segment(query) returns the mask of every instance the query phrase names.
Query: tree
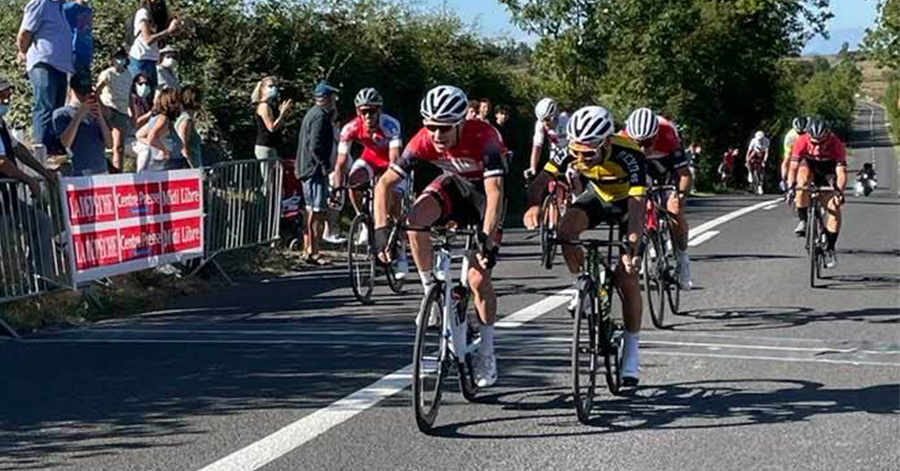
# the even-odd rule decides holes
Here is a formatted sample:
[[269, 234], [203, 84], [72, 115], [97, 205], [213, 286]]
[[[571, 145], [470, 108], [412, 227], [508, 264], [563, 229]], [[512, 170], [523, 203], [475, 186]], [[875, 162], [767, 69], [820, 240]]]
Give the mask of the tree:
[[880, 0], [878, 6], [878, 18], [874, 29], [867, 29], [867, 35], [864, 40], [864, 51], [877, 61], [881, 66], [894, 70], [900, 69], [900, 0]]

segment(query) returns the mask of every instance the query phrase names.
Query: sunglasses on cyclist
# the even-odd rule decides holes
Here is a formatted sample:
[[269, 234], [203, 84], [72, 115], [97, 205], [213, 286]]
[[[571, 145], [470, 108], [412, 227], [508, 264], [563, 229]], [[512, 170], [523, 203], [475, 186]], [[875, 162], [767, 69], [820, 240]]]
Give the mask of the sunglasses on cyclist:
[[448, 132], [449, 130], [453, 129], [454, 125], [434, 124], [426, 124], [425, 127], [429, 132], [433, 132], [438, 131], [442, 133]]
[[570, 149], [569, 152], [575, 159], [580, 160], [594, 160], [598, 154], [598, 150], [580, 150]]
[[359, 108], [359, 113], [364, 116], [369, 116], [378, 114], [381, 110], [378, 108]]

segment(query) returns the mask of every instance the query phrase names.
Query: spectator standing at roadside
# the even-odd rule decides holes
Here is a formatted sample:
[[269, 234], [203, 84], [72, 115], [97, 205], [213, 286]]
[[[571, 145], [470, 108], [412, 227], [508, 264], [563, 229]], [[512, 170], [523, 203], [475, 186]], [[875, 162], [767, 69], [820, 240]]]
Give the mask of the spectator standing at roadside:
[[255, 106], [255, 119], [257, 131], [254, 151], [256, 158], [261, 160], [279, 157], [278, 149], [281, 143], [281, 129], [293, 102], [289, 99], [278, 103], [279, 91], [277, 81], [274, 77], [269, 76], [264, 78], [257, 83], [251, 95], [252, 102]]
[[160, 51], [160, 60], [156, 68], [158, 81], [157, 91], [167, 88], [173, 88], [178, 91], [182, 89], [180, 81], [176, 75], [177, 59], [178, 50], [172, 46], [167, 46]]
[[9, 132], [4, 118], [9, 110], [14, 88], [6, 79], [0, 76], [0, 174], [23, 182], [28, 185], [34, 195], [39, 193], [40, 187], [36, 179], [24, 173], [17, 165], [18, 160], [36, 172], [49, 182], [55, 181], [55, 175], [34, 158], [30, 151], [23, 145], [15, 140]]
[[510, 134], [510, 128], [508, 124], [510, 116], [510, 109], [504, 105], [497, 105], [495, 112], [495, 127], [499, 132], [504, 145], [508, 148], [511, 142], [509, 132]]
[[93, 9], [89, 6], [85, 0], [71, 0], [64, 3], [63, 10], [73, 36], [73, 54], [75, 74], [82, 74], [91, 75], [91, 68], [94, 49], [92, 31]]
[[466, 113], [466, 120], [473, 120], [478, 119], [478, 115], [480, 108], [480, 103], [476, 100], [469, 100], [468, 103]]
[[17, 62], [25, 66], [33, 92], [33, 137], [35, 142], [45, 145], [48, 154], [57, 155], [66, 153], [54, 132], [52, 123], [54, 110], [65, 105], [68, 87], [67, 74], [74, 74], [72, 43], [72, 34], [63, 11], [63, 3], [59, 0], [30, 0], [26, 5], [17, 38]]
[[331, 171], [331, 163], [335, 142], [334, 116], [335, 112], [335, 94], [339, 91], [323, 80], [314, 88], [315, 106], [309, 109], [304, 117], [299, 134], [297, 157], [297, 177], [301, 180], [308, 214], [304, 248], [305, 262], [316, 265], [326, 265], [331, 262], [319, 256], [319, 245], [323, 232], [324, 221], [328, 205], [329, 192], [328, 183], [328, 175]]
[[133, 28], [134, 40], [129, 53], [130, 59], [130, 70], [135, 77], [139, 72], [145, 73], [149, 81], [151, 97], [158, 87], [157, 66], [160, 55], [158, 44], [161, 40], [166, 38], [177, 32], [181, 22], [177, 19], [169, 19], [168, 11], [165, 0], [142, 0], [141, 5], [134, 17]]
[[202, 151], [202, 139], [197, 131], [194, 119], [195, 115], [202, 106], [202, 92], [196, 87], [189, 85], [184, 87], [181, 93], [181, 98], [182, 110], [175, 124], [175, 128], [183, 144], [185, 157], [188, 163], [191, 168], [203, 168]]
[[492, 110], [492, 104], [489, 98], [483, 98], [479, 100], [478, 114], [477, 118], [482, 121], [489, 123], [489, 117]]
[[55, 110], [53, 114], [53, 124], [62, 144], [71, 153], [72, 176], [85, 176], [108, 174], [108, 162], [105, 156], [105, 151], [113, 146], [111, 134], [103, 115], [100, 104], [92, 87], [91, 78], [86, 75], [73, 75], [70, 81], [69, 101], [67, 106]]
[[104, 108], [104, 115], [111, 132], [113, 143], [113, 155], [112, 166], [116, 172], [122, 172], [123, 166], [125, 145], [124, 144], [125, 137], [130, 133], [133, 126], [130, 115], [131, 100], [132, 76], [127, 68], [128, 62], [128, 57], [124, 48], [119, 48], [111, 57], [112, 65], [101, 73], [98, 79], [97, 93]]
[[154, 104], [151, 116], [146, 125], [137, 134], [138, 140], [149, 149], [144, 150], [145, 166], [139, 156], [138, 170], [157, 171], [182, 169], [188, 167], [183, 151], [184, 145], [175, 128], [175, 123], [182, 110], [179, 91], [171, 88], [161, 90]]
[[152, 115], [153, 101], [152, 101], [150, 84], [148, 76], [142, 73], [138, 73], [133, 79], [131, 93], [131, 104], [130, 115], [134, 125], [133, 130], [136, 131], [144, 127]]

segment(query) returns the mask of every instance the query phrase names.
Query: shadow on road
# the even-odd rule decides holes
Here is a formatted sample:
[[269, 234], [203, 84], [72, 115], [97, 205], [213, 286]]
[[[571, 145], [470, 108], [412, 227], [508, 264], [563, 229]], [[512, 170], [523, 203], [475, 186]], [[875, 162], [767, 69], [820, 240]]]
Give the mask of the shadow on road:
[[[728, 428], [764, 424], [805, 422], [816, 416], [865, 413], [875, 415], [893, 415], [900, 412], [900, 384], [886, 384], [853, 389], [830, 388], [814, 381], [773, 379], [746, 379], [742, 380], [709, 380], [646, 386], [630, 392], [627, 397], [609, 396], [605, 390], [596, 403], [588, 430], [577, 421], [569, 391], [564, 388], [546, 388], [518, 390], [492, 397], [505, 411], [504, 418], [491, 418], [444, 425], [436, 428], [432, 434], [447, 438], [478, 439], [518, 439], [579, 436], [646, 430], [654, 431]], [[518, 421], [529, 422], [539, 421], [545, 425], [540, 432], [502, 433], [490, 432], [500, 423], [506, 423], [502, 430], [516, 430], [512, 424]]]
[[[760, 330], [796, 327], [818, 322], [839, 321], [865, 322], [872, 324], [893, 324], [900, 323], [900, 308], [866, 308], [855, 310], [827, 312], [817, 312], [810, 308], [794, 306], [786, 307], [782, 306], [776, 307], [724, 307], [688, 310], [670, 318], [671, 324], [668, 330], [675, 331], [727, 331]], [[682, 322], [677, 321], [682, 319], [692, 319]]]

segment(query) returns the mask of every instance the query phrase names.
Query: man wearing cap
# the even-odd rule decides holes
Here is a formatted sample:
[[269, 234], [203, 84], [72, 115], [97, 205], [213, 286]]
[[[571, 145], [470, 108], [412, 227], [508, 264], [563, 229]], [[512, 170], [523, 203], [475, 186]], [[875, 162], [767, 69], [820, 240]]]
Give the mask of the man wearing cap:
[[160, 60], [157, 66], [158, 84], [157, 91], [167, 88], [173, 88], [181, 92], [181, 84], [175, 73], [175, 68], [177, 64], [177, 58], [178, 50], [172, 46], [167, 46], [160, 51]]
[[74, 75], [70, 82], [69, 104], [53, 112], [53, 125], [62, 143], [71, 153], [73, 176], [88, 176], [108, 173], [108, 164], [104, 150], [112, 148], [112, 137], [101, 110], [100, 104], [92, 87], [90, 76]]
[[305, 234], [305, 259], [308, 263], [316, 265], [326, 265], [331, 263], [319, 255], [319, 243], [322, 238], [329, 194], [328, 177], [332, 167], [331, 160], [335, 144], [335, 131], [333, 118], [335, 111], [335, 94], [339, 91], [326, 81], [322, 81], [314, 88], [315, 106], [309, 109], [304, 117], [299, 134], [296, 169], [298, 177], [302, 182], [308, 215], [307, 220], [307, 230]]
[[4, 116], [9, 112], [11, 100], [14, 89], [6, 79], [0, 76], [0, 176], [15, 179], [26, 183], [34, 194], [39, 193], [39, 186], [38, 181], [26, 174], [16, 165], [18, 160], [39, 174], [49, 182], [55, 182], [55, 175], [34, 158], [29, 150], [23, 145], [14, 139], [9, 132]]
[[59, 0], [30, 0], [26, 5], [17, 38], [17, 62], [25, 67], [34, 93], [33, 108], [33, 134], [35, 142], [45, 145], [49, 154], [57, 155], [65, 153], [52, 129], [52, 112], [65, 104], [67, 85], [67, 74], [74, 74], [73, 49], [72, 33], [63, 11], [63, 2]]

